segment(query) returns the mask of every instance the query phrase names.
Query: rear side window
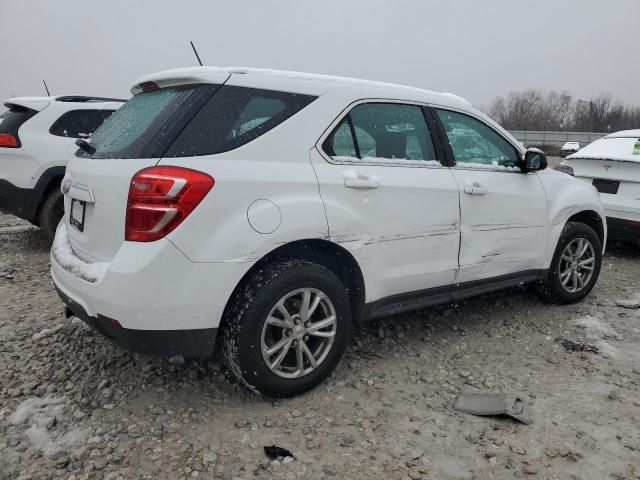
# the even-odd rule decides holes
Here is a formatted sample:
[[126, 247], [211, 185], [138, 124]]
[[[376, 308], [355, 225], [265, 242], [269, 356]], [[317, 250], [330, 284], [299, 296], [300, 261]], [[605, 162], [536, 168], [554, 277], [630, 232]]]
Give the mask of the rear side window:
[[219, 89], [186, 126], [171, 145], [164, 156], [169, 157], [198, 156], [225, 152], [239, 147], [257, 138], [280, 124], [312, 102], [316, 97], [291, 93], [233, 86], [224, 86]]
[[50, 134], [63, 137], [80, 138], [85, 138], [90, 137], [95, 130], [113, 113], [113, 110], [75, 110], [66, 112], [54, 122], [50, 129]]
[[8, 104], [9, 109], [1, 114], [0, 115], [0, 134], [10, 134], [17, 138], [17, 147], [21, 147], [18, 137], [18, 130], [24, 123], [38, 113], [36, 110], [23, 107], [16, 105]]
[[332, 133], [323, 144], [323, 150], [332, 157], [338, 159], [366, 159], [433, 161], [437, 160], [429, 129], [422, 108], [418, 106], [392, 103], [368, 103], [359, 105], [353, 108]]
[[482, 122], [465, 114], [444, 110], [436, 110], [439, 118], [443, 125], [455, 160], [457, 164], [465, 164], [469, 166], [475, 166], [506, 167], [515, 168], [519, 160], [519, 155], [515, 147], [490, 127]]

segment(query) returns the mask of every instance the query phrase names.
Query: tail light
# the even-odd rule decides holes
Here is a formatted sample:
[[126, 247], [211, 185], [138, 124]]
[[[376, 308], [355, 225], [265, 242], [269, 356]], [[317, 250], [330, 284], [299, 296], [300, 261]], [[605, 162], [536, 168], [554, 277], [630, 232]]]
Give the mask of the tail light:
[[132, 179], [129, 191], [126, 216], [125, 237], [126, 241], [148, 242], [157, 240], [165, 236], [176, 228], [196, 207], [216, 183], [212, 177], [202, 172], [182, 167], [168, 166], [154, 166], [142, 170], [136, 173]]
[[574, 171], [572, 167], [567, 165], [561, 164], [559, 164], [554, 167], [554, 171], [555, 170], [565, 173], [569, 175], [574, 176]]
[[0, 147], [11, 148], [18, 148], [20, 145], [19, 141], [17, 136], [7, 133], [0, 133]]

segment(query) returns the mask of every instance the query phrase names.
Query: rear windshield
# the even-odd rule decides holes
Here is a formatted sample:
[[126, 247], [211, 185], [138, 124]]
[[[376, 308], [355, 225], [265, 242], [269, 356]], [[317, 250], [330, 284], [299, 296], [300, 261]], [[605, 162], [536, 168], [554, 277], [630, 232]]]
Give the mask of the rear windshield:
[[[110, 117], [94, 133], [90, 141], [96, 150], [91, 158], [145, 158], [195, 156], [219, 153], [236, 148], [253, 140], [279, 124], [303, 108], [316, 98], [304, 95], [231, 86], [203, 85], [186, 85], [137, 94]], [[82, 150], [78, 155], [87, 156]]]
[[39, 112], [35, 110], [16, 105], [8, 104], [9, 109], [1, 114], [0, 115], [0, 133], [6, 133], [17, 136], [20, 126], [33, 116]]
[[[91, 158], [153, 158], [161, 155], [168, 145], [167, 133], [192, 107], [201, 107], [204, 99], [208, 99], [217, 87], [213, 85], [198, 85], [163, 88], [159, 90], [141, 93], [134, 96], [115, 112], [96, 129], [91, 138], [91, 144], [97, 149]], [[85, 151], [79, 150], [78, 155], [86, 156]]]

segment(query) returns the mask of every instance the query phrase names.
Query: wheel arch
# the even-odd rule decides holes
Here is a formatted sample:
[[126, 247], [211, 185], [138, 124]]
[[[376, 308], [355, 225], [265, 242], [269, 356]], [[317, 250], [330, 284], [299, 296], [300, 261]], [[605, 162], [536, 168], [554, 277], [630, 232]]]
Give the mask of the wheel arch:
[[219, 328], [223, 330], [226, 314], [236, 293], [254, 272], [266, 263], [294, 258], [310, 261], [321, 265], [333, 272], [342, 282], [345, 286], [351, 303], [352, 317], [355, 324], [359, 321], [364, 303], [365, 295], [365, 288], [364, 277], [358, 263], [351, 253], [342, 247], [328, 240], [316, 239], [305, 239], [290, 242], [273, 249], [261, 258], [245, 273], [236, 286], [226, 303]]
[[43, 172], [35, 187], [39, 195], [39, 199], [33, 214], [34, 220], [37, 221], [39, 217], [42, 207], [47, 198], [54, 189], [59, 188], [65, 174], [66, 168], [65, 166], [59, 166], [57, 167], [52, 167]]
[[587, 225], [594, 229], [598, 236], [603, 247], [605, 246], [606, 238], [606, 220], [601, 217], [595, 210], [585, 210], [574, 214], [568, 218], [567, 223], [571, 222], [582, 223]]

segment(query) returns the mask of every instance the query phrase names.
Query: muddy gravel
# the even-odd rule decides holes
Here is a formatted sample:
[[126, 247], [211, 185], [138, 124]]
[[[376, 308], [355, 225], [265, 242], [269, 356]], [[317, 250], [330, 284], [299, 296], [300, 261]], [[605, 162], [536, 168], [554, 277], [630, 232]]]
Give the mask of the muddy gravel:
[[[203, 361], [132, 356], [75, 319], [66, 319], [49, 277], [48, 246], [40, 231], [10, 216], [0, 215], [0, 479], [176, 479], [180, 478], [263, 479], [490, 479], [513, 478], [566, 479], [640, 479], [640, 247], [627, 245], [610, 245], [599, 282], [591, 295], [580, 304], [560, 307], [540, 303], [531, 291], [510, 290], [465, 302], [370, 322], [356, 337], [335, 373], [314, 391], [294, 399], [274, 401], [251, 394], [231, 378], [219, 358]], [[528, 403], [534, 423], [525, 425], [508, 418], [480, 417], [454, 411], [455, 400], [461, 392], [506, 392], [519, 394]], [[272, 460], [265, 456], [264, 445], [284, 447], [293, 455]]]

